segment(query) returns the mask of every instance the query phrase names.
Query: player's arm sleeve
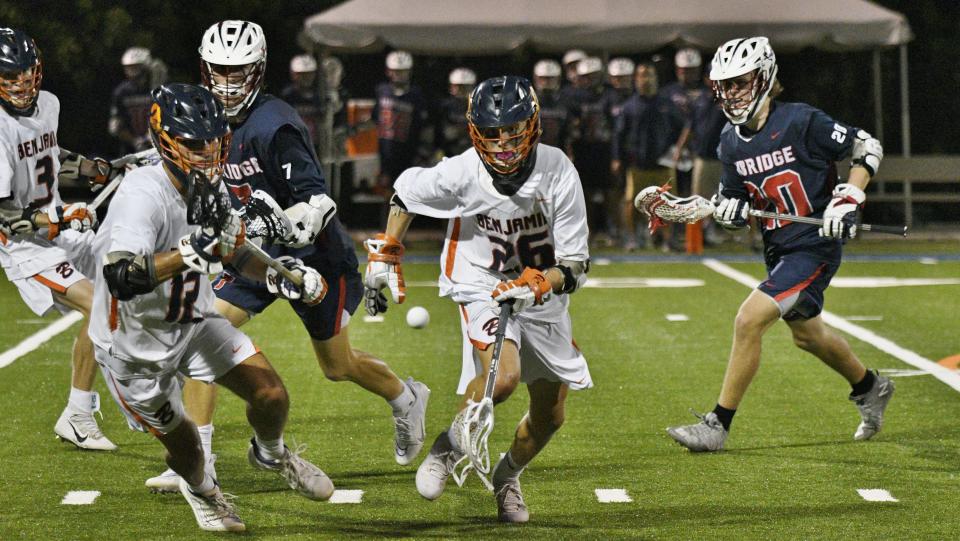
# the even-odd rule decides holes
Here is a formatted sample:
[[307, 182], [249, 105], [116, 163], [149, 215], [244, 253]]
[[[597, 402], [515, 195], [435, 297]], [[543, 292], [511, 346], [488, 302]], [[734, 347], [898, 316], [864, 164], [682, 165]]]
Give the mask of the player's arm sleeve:
[[815, 109], [810, 117], [807, 127], [805, 141], [811, 155], [829, 161], [838, 161], [849, 157], [852, 149], [854, 140], [858, 129], [852, 126], [838, 122], [833, 119], [823, 112]]
[[153, 255], [156, 241], [159, 235], [159, 224], [163, 222], [162, 210], [159, 206], [157, 196], [153, 194], [138, 193], [128, 190], [124, 190], [125, 184], [121, 184], [110, 205], [111, 223], [108, 233], [110, 239], [107, 253], [120, 252], [126, 252], [136, 255]]
[[404, 171], [394, 183], [394, 189], [398, 198], [402, 201], [406, 211], [411, 214], [422, 215], [444, 219], [460, 216], [464, 209], [456, 187], [466, 173], [463, 169], [460, 159], [449, 158], [430, 168], [412, 167]]
[[736, 198], [746, 200], [750, 199], [742, 177], [738, 173], [734, 163], [725, 155], [722, 144], [717, 147], [717, 153], [721, 163], [721, 169], [718, 192], [723, 198]]
[[304, 134], [289, 124], [278, 129], [274, 137], [268, 155], [274, 157], [266, 164], [268, 176], [273, 179], [281, 179], [286, 185], [293, 200], [300, 202], [306, 202], [314, 195], [327, 194], [328, 192], [324, 175], [315, 155], [311, 150], [309, 140], [305, 138]]
[[0, 199], [8, 198], [12, 197], [13, 192], [14, 168], [11, 154], [4, 148], [0, 148]]
[[554, 197], [555, 210], [553, 230], [555, 258], [559, 261], [569, 261], [586, 262], [589, 258], [587, 217], [584, 197], [579, 176], [575, 168], [568, 160], [564, 160], [564, 166], [560, 176], [560, 181], [554, 187]]

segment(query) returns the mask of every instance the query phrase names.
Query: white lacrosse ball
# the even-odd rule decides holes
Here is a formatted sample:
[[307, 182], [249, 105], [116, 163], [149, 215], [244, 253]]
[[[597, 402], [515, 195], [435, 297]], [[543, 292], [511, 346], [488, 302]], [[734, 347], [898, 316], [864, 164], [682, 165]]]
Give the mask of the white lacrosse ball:
[[408, 309], [406, 316], [406, 322], [410, 327], [418, 329], [426, 327], [429, 322], [430, 316], [428, 311], [424, 308], [420, 306], [416, 306]]

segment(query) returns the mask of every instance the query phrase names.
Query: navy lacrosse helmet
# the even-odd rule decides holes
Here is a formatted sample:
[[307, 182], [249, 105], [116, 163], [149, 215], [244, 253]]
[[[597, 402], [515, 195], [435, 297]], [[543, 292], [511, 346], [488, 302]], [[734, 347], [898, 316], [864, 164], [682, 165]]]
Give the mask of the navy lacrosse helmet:
[[219, 183], [230, 145], [231, 133], [224, 108], [209, 90], [197, 85], [174, 83], [160, 86], [153, 90], [149, 122], [151, 139], [167, 168], [187, 189], [191, 183], [191, 172], [196, 171], [202, 174], [213, 183]]
[[29, 116], [33, 114], [39, 94], [42, 77], [42, 65], [39, 51], [33, 39], [20, 29], [0, 28], [0, 103], [11, 115], [22, 116]]
[[531, 83], [525, 78], [517, 76], [501, 76], [482, 81], [471, 93], [466, 116], [473, 145], [494, 182], [494, 186], [500, 193], [510, 196], [517, 192], [530, 175], [535, 163], [536, 147], [541, 131], [538, 99]]

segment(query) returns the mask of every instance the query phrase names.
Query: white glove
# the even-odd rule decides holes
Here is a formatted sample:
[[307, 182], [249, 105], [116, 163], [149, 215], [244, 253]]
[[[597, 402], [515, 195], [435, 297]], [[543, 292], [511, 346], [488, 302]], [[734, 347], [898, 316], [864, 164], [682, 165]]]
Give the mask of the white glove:
[[747, 226], [749, 206], [748, 201], [737, 198], [727, 198], [718, 203], [714, 212], [714, 220], [726, 229], [741, 229]]
[[215, 274], [223, 271], [223, 264], [224, 260], [228, 261], [245, 241], [245, 227], [238, 214], [231, 210], [221, 227], [221, 232], [218, 236], [213, 228], [198, 227], [194, 232], [181, 238], [178, 247], [185, 264], [191, 269], [204, 274]]
[[51, 240], [57, 236], [64, 230], [72, 230], [80, 232], [84, 232], [93, 228], [96, 224], [96, 214], [95, 210], [88, 208], [86, 203], [79, 202], [68, 204], [64, 206], [50, 206], [47, 212], [49, 224], [48, 237]]
[[285, 243], [292, 238], [293, 226], [289, 218], [273, 197], [263, 190], [255, 190], [247, 204], [243, 209], [243, 214], [248, 236], [263, 238], [269, 243], [278, 242]]
[[381, 290], [389, 287], [394, 303], [401, 304], [405, 299], [405, 283], [402, 272], [401, 262], [405, 247], [396, 238], [383, 234], [378, 234], [375, 238], [365, 240], [364, 245], [368, 252], [368, 262], [364, 276], [365, 294], [365, 307], [369, 315], [375, 315], [386, 311], [387, 305], [386, 300]]
[[302, 260], [287, 256], [280, 256], [276, 260], [281, 263], [288, 269], [302, 277], [303, 285], [299, 287], [274, 269], [268, 266], [265, 277], [268, 291], [282, 298], [290, 300], [300, 300], [306, 304], [313, 305], [322, 301], [328, 290], [328, 286], [321, 274], [314, 269], [304, 265]]
[[824, 210], [823, 217], [824, 222], [819, 231], [820, 237], [830, 237], [838, 239], [851, 238], [856, 237], [856, 213], [865, 201], [865, 194], [863, 190], [849, 183], [843, 183], [836, 186], [833, 192], [833, 198]]
[[316, 237], [326, 226], [334, 216], [336, 212], [336, 203], [329, 197], [321, 193], [320, 195], [312, 195], [308, 203], [301, 202], [294, 205], [284, 211], [292, 225], [291, 234], [283, 240], [284, 244], [296, 248], [307, 246], [313, 243]]

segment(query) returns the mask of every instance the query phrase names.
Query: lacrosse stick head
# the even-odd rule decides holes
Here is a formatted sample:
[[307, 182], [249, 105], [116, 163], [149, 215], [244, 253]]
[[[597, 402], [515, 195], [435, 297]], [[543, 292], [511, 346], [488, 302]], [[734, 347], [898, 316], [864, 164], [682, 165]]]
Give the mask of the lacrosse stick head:
[[458, 486], [462, 486], [468, 476], [470, 471], [474, 471], [488, 489], [492, 491], [492, 485], [488, 477], [491, 471], [488, 439], [494, 427], [493, 400], [486, 396], [479, 403], [469, 399], [467, 405], [457, 416], [454, 421], [456, 440], [455, 445], [464, 452], [464, 456], [454, 467], [453, 476]]
[[263, 238], [267, 242], [275, 242], [288, 236], [294, 230], [290, 219], [276, 201], [267, 193], [261, 190], [256, 190], [241, 211], [241, 215], [244, 220], [247, 236]]
[[713, 214], [714, 206], [710, 201], [700, 196], [693, 196], [682, 198], [668, 192], [670, 185], [666, 184], [662, 186], [650, 186], [641, 190], [634, 200], [635, 207], [649, 218], [649, 229], [652, 234], [667, 222], [676, 223], [695, 223]]
[[211, 183], [203, 173], [197, 170], [192, 170], [189, 176], [186, 198], [187, 206], [187, 219], [189, 224], [199, 225], [205, 228], [212, 228], [216, 235], [220, 234], [222, 224], [226, 221], [227, 215], [232, 209], [227, 195], [219, 189], [220, 185], [219, 178], [216, 183]]

